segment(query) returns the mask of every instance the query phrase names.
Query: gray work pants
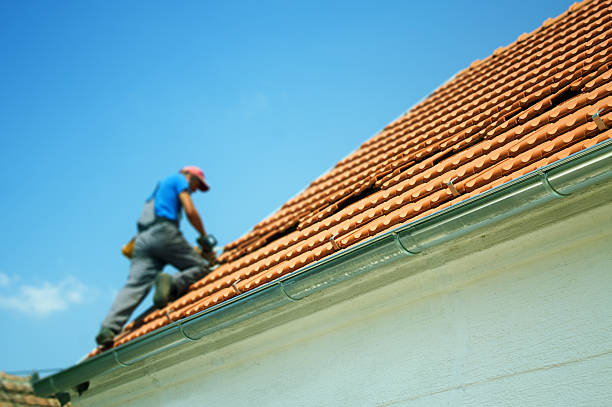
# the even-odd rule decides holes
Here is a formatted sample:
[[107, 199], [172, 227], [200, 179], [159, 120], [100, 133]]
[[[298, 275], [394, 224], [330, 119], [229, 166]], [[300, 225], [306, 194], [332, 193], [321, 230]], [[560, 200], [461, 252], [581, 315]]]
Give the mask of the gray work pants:
[[176, 225], [168, 222], [160, 222], [137, 235], [127, 283], [123, 287], [116, 297], [108, 314], [102, 324], [115, 332], [119, 332], [134, 310], [147, 295], [154, 283], [155, 278], [167, 263], [177, 268], [180, 272], [173, 276], [177, 295], [181, 295], [186, 292], [190, 284], [200, 279], [210, 272], [207, 262], [198, 254], [194, 250], [184, 238]]

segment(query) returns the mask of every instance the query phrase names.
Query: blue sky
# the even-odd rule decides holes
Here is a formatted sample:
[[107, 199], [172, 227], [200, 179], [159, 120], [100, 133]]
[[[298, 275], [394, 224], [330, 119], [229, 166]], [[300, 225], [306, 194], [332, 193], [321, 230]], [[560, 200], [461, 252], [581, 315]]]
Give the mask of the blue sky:
[[[119, 249], [135, 232], [135, 223], [143, 202], [158, 180], [186, 165], [202, 166], [212, 191], [193, 196], [208, 231], [216, 235], [222, 245], [236, 239], [377, 132], [470, 63], [514, 41], [521, 33], [535, 30], [546, 18], [560, 15], [573, 3], [569, 0], [444, 2], [264, 1], [224, 2], [195, 1], [0, 1], [0, 172], [3, 182], [0, 205], [0, 323], [0, 370], [9, 371], [69, 367], [94, 347], [94, 337], [116, 293], [126, 279], [129, 265]], [[182, 226], [185, 236], [193, 242], [195, 233], [185, 221]], [[148, 297], [140, 310], [152, 302]]]

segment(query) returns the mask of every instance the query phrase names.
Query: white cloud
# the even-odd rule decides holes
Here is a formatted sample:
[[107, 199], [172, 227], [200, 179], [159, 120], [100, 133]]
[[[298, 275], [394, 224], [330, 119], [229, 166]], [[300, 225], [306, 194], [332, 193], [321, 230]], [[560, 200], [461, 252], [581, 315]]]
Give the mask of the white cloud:
[[[42, 282], [37, 285], [23, 285], [10, 289], [14, 294], [10, 295], [0, 294], [0, 308], [16, 311], [27, 315], [44, 317], [54, 313], [64, 311], [72, 305], [80, 304], [84, 302], [88, 288], [73, 277], [69, 277], [58, 283]], [[5, 279], [0, 276], [0, 287], [4, 287], [4, 292], [9, 291], [5, 289], [11, 284], [11, 279], [7, 277], [6, 286], [1, 284]]]
[[7, 287], [19, 281], [19, 276], [13, 275], [9, 275], [3, 272], [0, 272], [0, 289], [4, 287]]

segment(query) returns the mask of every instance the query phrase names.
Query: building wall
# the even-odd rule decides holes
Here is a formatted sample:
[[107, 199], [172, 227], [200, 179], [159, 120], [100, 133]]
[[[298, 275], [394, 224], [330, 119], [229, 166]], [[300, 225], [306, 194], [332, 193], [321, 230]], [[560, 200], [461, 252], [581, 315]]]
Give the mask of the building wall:
[[443, 265], [412, 275], [409, 269], [403, 270], [396, 282], [212, 352], [118, 388], [110, 395], [99, 394], [82, 405], [185, 406], [227, 405], [232, 406], [528, 406], [611, 406], [612, 399], [612, 205], [608, 204], [514, 239], [458, 259], [449, 258], [437, 263]]

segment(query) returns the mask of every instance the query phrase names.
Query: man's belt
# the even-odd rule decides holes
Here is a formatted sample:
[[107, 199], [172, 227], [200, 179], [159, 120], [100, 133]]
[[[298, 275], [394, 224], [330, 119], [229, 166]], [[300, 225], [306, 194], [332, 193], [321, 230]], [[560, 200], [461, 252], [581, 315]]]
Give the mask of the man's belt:
[[178, 221], [163, 217], [159, 216], [157, 216], [155, 220], [153, 222], [148, 225], [143, 227], [139, 226], [138, 228], [138, 232], [141, 233], [147, 230], [153, 226], [162, 223], [168, 223], [172, 224], [178, 228], [179, 224], [178, 225]]

